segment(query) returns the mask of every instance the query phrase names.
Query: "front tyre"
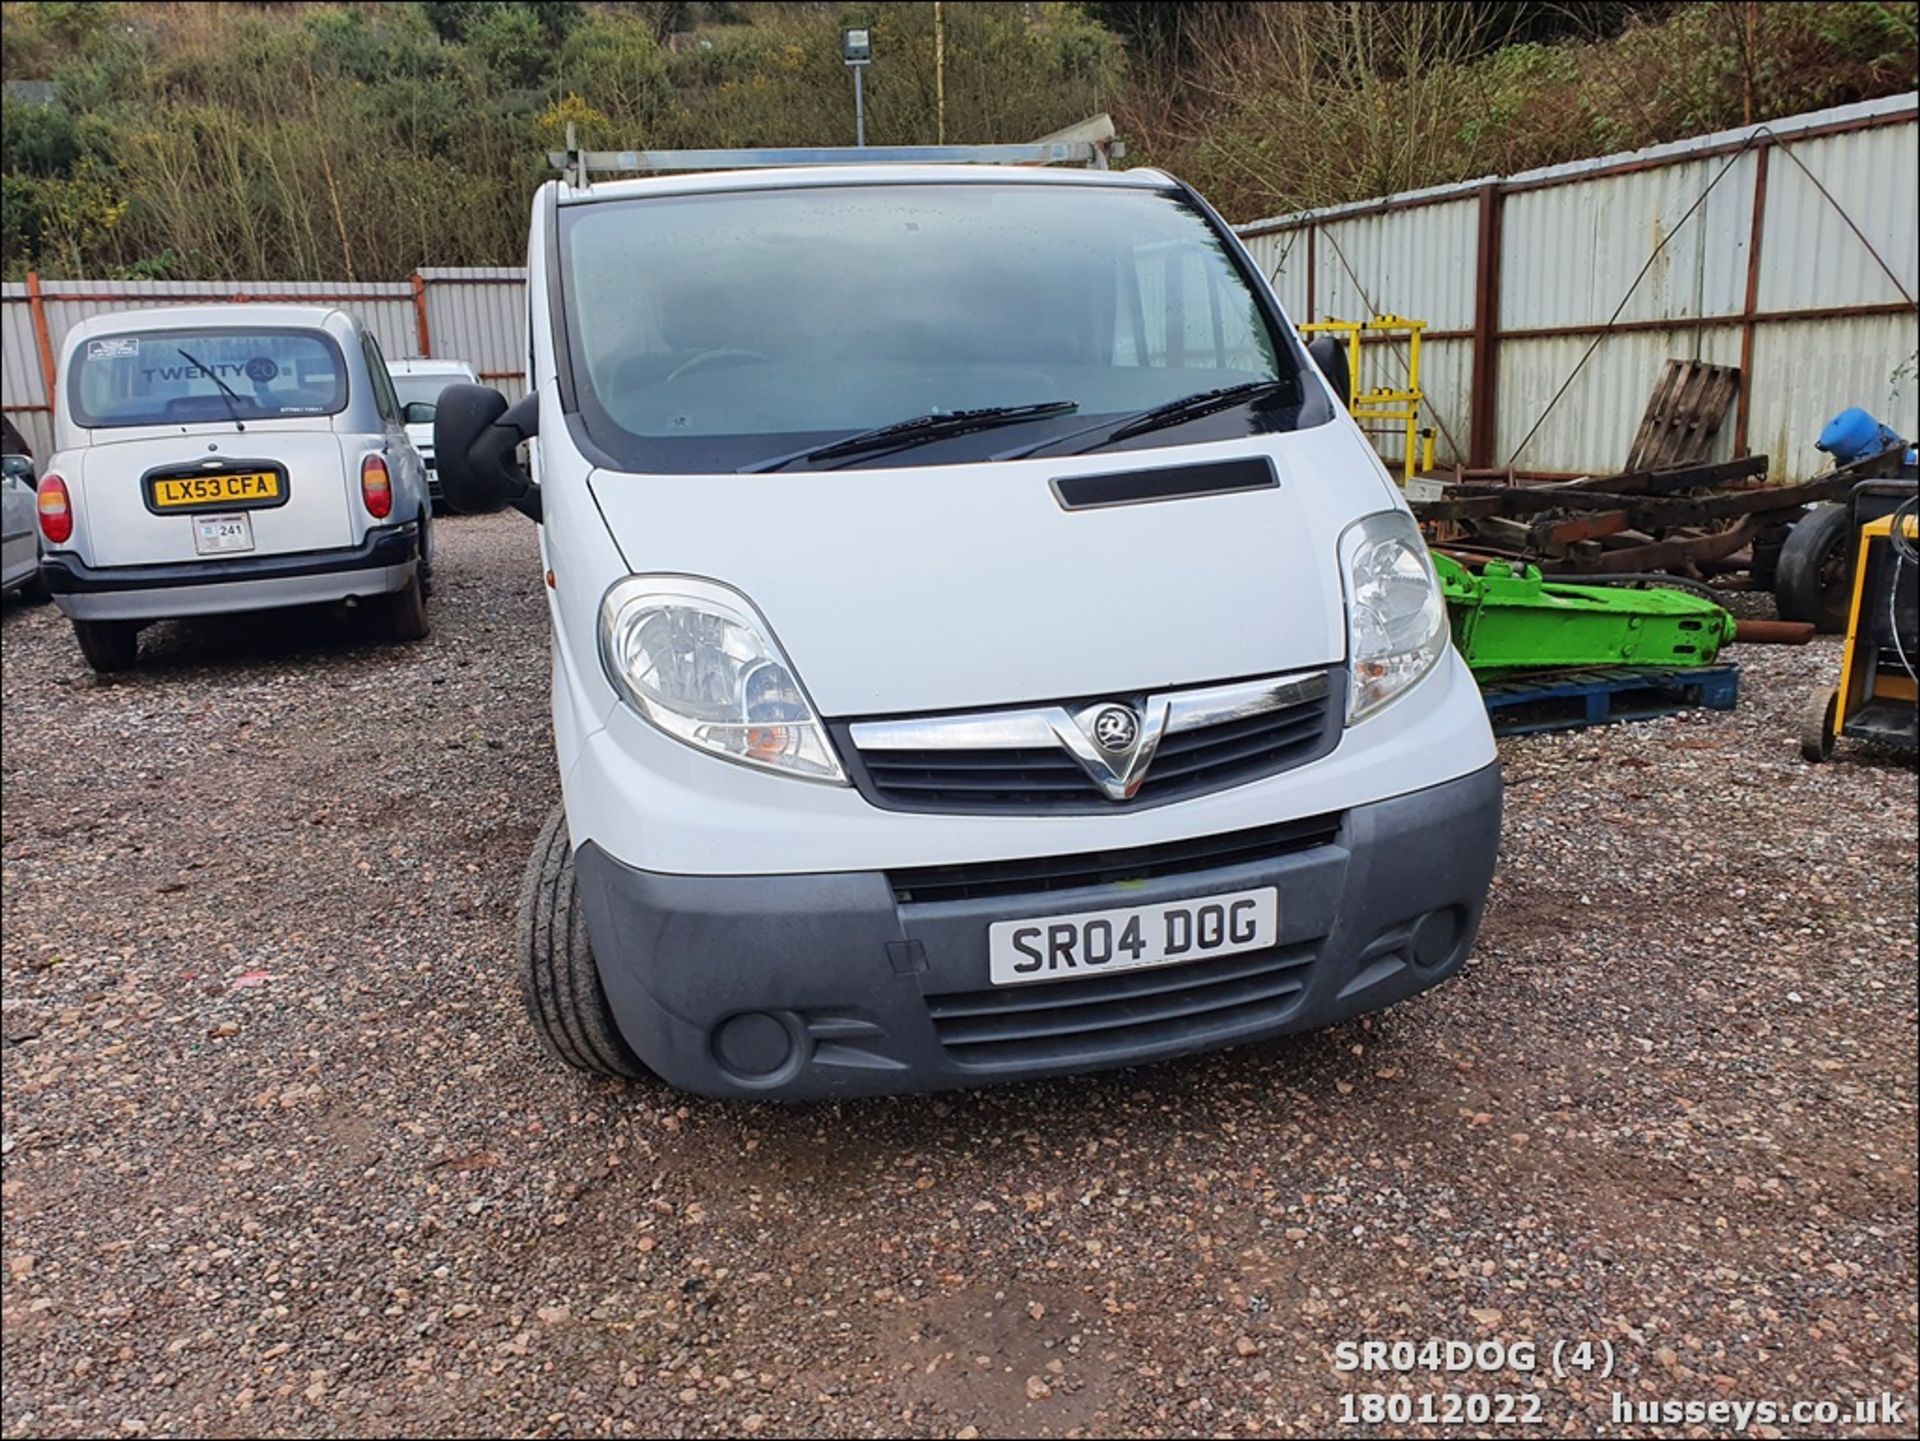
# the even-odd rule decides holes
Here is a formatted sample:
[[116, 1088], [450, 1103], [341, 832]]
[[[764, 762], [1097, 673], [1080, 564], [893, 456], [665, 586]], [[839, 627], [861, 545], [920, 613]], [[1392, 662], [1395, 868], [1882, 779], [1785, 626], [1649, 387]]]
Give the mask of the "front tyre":
[[132, 668], [137, 660], [137, 639], [140, 623], [133, 621], [87, 621], [74, 619], [71, 623], [80, 649], [91, 668], [98, 673], [111, 673]]
[[620, 1036], [593, 958], [578, 897], [573, 854], [563, 807], [556, 806], [535, 844], [523, 882], [518, 923], [523, 996], [529, 1016], [547, 1051], [573, 1069], [627, 1079], [651, 1074]]

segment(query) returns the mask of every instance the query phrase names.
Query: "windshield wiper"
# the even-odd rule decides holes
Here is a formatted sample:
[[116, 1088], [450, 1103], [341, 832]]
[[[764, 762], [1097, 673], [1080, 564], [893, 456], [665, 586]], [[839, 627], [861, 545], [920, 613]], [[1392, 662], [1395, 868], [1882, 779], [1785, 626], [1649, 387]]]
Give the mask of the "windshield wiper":
[[1077, 411], [1077, 401], [1060, 400], [1036, 403], [933, 412], [848, 435], [840, 439], [739, 467], [738, 473], [760, 473], [776, 471], [796, 462], [827, 460], [908, 447], [974, 432]]
[[1274, 394], [1292, 390], [1294, 382], [1285, 378], [1237, 384], [1196, 393], [1155, 407], [1047, 438], [1033, 444], [997, 453], [991, 459], [998, 461], [1026, 458], [1087, 435], [1102, 433], [1099, 442], [1082, 448], [1082, 452], [1151, 431], [1166, 428]]
[[192, 364], [202, 370], [219, 389], [238, 431], [244, 433], [245, 427], [240, 415], [239, 409], [241, 398], [213, 369], [180, 347], [175, 350]]

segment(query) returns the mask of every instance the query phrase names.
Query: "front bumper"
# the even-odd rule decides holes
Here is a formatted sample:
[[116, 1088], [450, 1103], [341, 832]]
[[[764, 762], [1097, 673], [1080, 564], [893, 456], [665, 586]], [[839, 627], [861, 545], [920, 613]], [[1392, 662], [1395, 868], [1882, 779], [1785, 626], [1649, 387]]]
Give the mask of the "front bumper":
[[371, 530], [358, 546], [330, 550], [136, 566], [92, 567], [69, 552], [49, 552], [41, 558], [40, 575], [59, 608], [71, 618], [89, 621], [120, 620], [145, 621], [316, 604], [394, 592], [409, 584], [419, 557], [419, 525], [411, 522]]
[[[875, 872], [739, 877], [659, 875], [623, 866], [589, 841], [576, 851], [577, 880], [598, 967], [623, 1036], [639, 1057], [672, 1085], [709, 1095], [798, 1099], [951, 1088], [1141, 1063], [1334, 1023], [1406, 998], [1457, 972], [1471, 950], [1493, 870], [1500, 829], [1501, 784], [1496, 764], [1456, 780], [1343, 812], [1298, 846], [1255, 859], [1128, 882], [960, 899], [900, 900], [901, 877]], [[1199, 896], [1264, 885], [1280, 888], [1280, 937], [1275, 949], [1196, 963], [1010, 988], [990, 986], [986, 939], [991, 922]]]

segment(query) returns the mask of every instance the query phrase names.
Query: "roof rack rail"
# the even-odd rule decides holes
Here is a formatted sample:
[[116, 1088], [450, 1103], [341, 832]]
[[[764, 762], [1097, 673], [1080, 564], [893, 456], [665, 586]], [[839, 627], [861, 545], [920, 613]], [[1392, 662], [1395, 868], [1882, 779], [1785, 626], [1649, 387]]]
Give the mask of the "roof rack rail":
[[899, 163], [1031, 165], [1072, 164], [1103, 170], [1126, 153], [1124, 143], [1116, 139], [1112, 119], [1105, 113], [1029, 143], [981, 145], [825, 147], [611, 151], [583, 150], [578, 146], [574, 124], [568, 123], [565, 150], [547, 152], [550, 167], [565, 173], [576, 187], [587, 188], [595, 175], [673, 171], [700, 171], [797, 166]]

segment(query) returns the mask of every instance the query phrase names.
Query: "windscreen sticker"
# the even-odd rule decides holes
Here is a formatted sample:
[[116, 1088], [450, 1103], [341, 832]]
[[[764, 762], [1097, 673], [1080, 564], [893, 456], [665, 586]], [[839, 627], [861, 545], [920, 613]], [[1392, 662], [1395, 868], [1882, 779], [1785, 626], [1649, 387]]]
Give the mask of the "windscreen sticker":
[[87, 348], [87, 360], [105, 360], [137, 357], [139, 352], [139, 341], [137, 337], [112, 337], [101, 339], [89, 340]]
[[251, 358], [245, 363], [244, 372], [247, 378], [259, 384], [266, 384], [275, 379], [279, 372], [278, 364], [270, 357], [262, 355]]
[[224, 376], [240, 377], [244, 372], [244, 366], [238, 361], [215, 361], [204, 365], [196, 362], [159, 366], [152, 368], [142, 368], [140, 373], [150, 384], [157, 380], [161, 382], [174, 382], [204, 377], [218, 379]]

